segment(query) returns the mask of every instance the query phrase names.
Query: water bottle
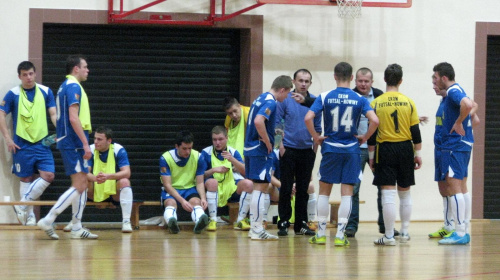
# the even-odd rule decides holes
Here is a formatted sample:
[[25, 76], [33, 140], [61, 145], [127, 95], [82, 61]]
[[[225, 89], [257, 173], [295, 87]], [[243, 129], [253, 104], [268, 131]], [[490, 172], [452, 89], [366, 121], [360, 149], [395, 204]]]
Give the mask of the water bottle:
[[281, 143], [283, 139], [285, 126], [284, 123], [284, 119], [281, 119], [281, 122], [275, 126], [275, 130], [274, 145], [274, 149], [279, 149]]
[[42, 139], [42, 145], [49, 147], [50, 146], [56, 142], [56, 139], [57, 135], [55, 134], [51, 134], [53, 135], [46, 136], [46, 137]]

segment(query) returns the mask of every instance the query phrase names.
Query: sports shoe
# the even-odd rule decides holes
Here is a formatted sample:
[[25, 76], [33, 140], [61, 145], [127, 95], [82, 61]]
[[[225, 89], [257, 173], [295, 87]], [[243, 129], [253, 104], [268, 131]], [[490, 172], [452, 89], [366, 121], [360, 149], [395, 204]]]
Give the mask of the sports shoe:
[[347, 240], [347, 236], [345, 234], [343, 238], [341, 238], [335, 237], [334, 244], [334, 246], [349, 246], [350, 244], [351, 243]]
[[312, 244], [325, 245], [326, 243], [326, 236], [321, 236], [315, 235], [313, 237], [309, 238], [308, 242]]
[[17, 218], [20, 224], [25, 225], [26, 225], [27, 221], [27, 211], [22, 209], [20, 205], [13, 205], [14, 210], [17, 216]]
[[[385, 234], [385, 229], [381, 228], [379, 228], [379, 233], [386, 235]], [[399, 236], [400, 234], [400, 232], [395, 229], [394, 230], [394, 236]]]
[[442, 245], [465, 245], [469, 243], [470, 241], [470, 237], [467, 236], [467, 234], [461, 237], [455, 232], [453, 232], [449, 237], [439, 240], [438, 243]]
[[467, 241], [467, 243], [470, 243], [471, 239], [470, 234], [468, 233], [466, 233]]
[[71, 238], [74, 239], [97, 239], [99, 235], [93, 234], [88, 230], [84, 228], [79, 229], [81, 230], [73, 231], [71, 233]]
[[172, 218], [169, 219], [167, 224], [168, 226], [169, 232], [173, 234], [177, 234], [180, 230], [176, 219], [172, 217]]
[[410, 236], [408, 233], [404, 234], [406, 233], [401, 233], [399, 237], [400, 244], [401, 243], [408, 243], [406, 242], [410, 241], [411, 237]]
[[265, 230], [263, 230], [259, 233], [257, 233], [252, 230], [252, 235], [251, 239], [253, 240], [262, 241], [276, 241], [280, 238], [277, 236], [273, 235], [269, 233]]
[[454, 232], [454, 230], [450, 231], [447, 231], [443, 226], [442, 228], [438, 230], [435, 232], [428, 234], [429, 238], [443, 238], [450, 234]]
[[217, 229], [217, 221], [213, 220], [210, 220], [210, 221], [207, 227], [207, 231], [216, 231]]
[[346, 228], [344, 233], [346, 233], [344, 234], [348, 237], [355, 237], [356, 231], [357, 233], [356, 229], [352, 228]]
[[251, 227], [250, 224], [250, 222], [248, 218], [246, 218], [236, 223], [234, 227], [235, 230], [249, 231]]
[[195, 234], [200, 234], [205, 227], [209, 224], [209, 219], [207, 215], [206, 214], [202, 214], [199, 219], [197, 223], [195, 225], [194, 230], [193, 230]]
[[27, 219], [26, 225], [29, 226], [35, 226], [37, 225], [36, 221], [36, 217], [33, 215], [29, 215]]
[[73, 225], [71, 221], [63, 228], [64, 233], [65, 232], [71, 232], [72, 230]]
[[318, 229], [317, 226], [317, 222], [311, 221], [310, 220], [307, 224], [310, 229], [310, 230], [315, 231]]
[[279, 235], [277, 236], [287, 236], [288, 234], [288, 229], [290, 225], [289, 222], [282, 222], [278, 223], [278, 228], [279, 230], [277, 234]]
[[396, 245], [396, 242], [393, 236], [393, 238], [387, 238], [385, 235], [379, 239], [375, 240], [374, 239], [374, 244], [377, 245], [394, 246]]
[[41, 229], [51, 238], [55, 240], [58, 240], [59, 238], [60, 237], [56, 234], [52, 225], [47, 225], [45, 222], [44, 218], [43, 218], [38, 221], [37, 226]]
[[306, 222], [303, 222], [303, 224], [299, 231], [295, 231], [295, 235], [301, 235], [314, 236], [316, 234], [315, 232], [310, 230]]
[[131, 233], [133, 230], [131, 224], [131, 222], [129, 221], [125, 222], [123, 222], [122, 227], [122, 233]]

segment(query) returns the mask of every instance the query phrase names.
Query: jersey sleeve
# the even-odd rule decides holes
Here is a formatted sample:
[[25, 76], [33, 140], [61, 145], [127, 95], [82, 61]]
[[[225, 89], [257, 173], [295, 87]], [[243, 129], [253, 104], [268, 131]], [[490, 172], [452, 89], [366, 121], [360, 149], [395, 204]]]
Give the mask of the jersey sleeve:
[[211, 166], [211, 158], [209, 154], [203, 150], [200, 154], [200, 158], [198, 166], [199, 165], [201, 165], [201, 168], [204, 170], [202, 171], [207, 171]]
[[80, 104], [81, 96], [81, 87], [76, 84], [72, 84], [68, 86], [66, 96], [67, 94], [67, 103], [68, 107], [74, 104]]
[[311, 106], [310, 109], [310, 111], [314, 112], [317, 117], [323, 110], [323, 105], [322, 98], [320, 97], [318, 97]]
[[461, 100], [467, 96], [465, 93], [457, 89], [452, 89], [448, 92], [448, 96], [454, 105], [455, 104], [456, 106], [460, 106]]
[[360, 100], [364, 100], [361, 102], [363, 102], [362, 107], [363, 105], [362, 110], [362, 114], [366, 116], [366, 115], [369, 111], [373, 111], [373, 109], [370, 105], [370, 103], [367, 99], [363, 98]]
[[127, 152], [126, 151], [124, 148], [121, 148], [118, 152], [116, 156], [116, 163], [119, 169], [125, 166], [130, 166], [130, 165]]
[[270, 117], [270, 116], [276, 109], [276, 102], [272, 102], [268, 100], [266, 100], [266, 101], [257, 113], [257, 115], [261, 115], [265, 117], [268, 121]]
[[160, 169], [160, 175], [163, 176], [171, 176], [171, 172], [169, 167], [164, 157], [162, 156], [161, 155], [159, 163]]
[[243, 159], [242, 158], [240, 153], [236, 150], [234, 150], [234, 152], [233, 157], [238, 161], [242, 163], [244, 163]]
[[206, 170], [205, 163], [204, 165], [202, 157], [201, 155], [198, 159], [197, 169], [196, 172], [196, 176], [203, 175]]
[[10, 90], [5, 96], [3, 100], [0, 104], [0, 110], [6, 112], [4, 113], [9, 114], [12, 110], [14, 102], [14, 95]]
[[51, 89], [49, 87], [48, 90], [47, 94], [45, 98], [46, 108], [48, 109], [54, 107], [56, 107], [55, 98], [53, 93]]

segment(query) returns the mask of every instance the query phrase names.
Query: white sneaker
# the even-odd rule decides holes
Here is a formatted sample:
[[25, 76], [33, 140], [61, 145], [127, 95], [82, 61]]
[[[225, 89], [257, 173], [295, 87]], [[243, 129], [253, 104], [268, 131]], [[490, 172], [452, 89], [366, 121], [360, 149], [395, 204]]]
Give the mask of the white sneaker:
[[36, 221], [36, 217], [33, 215], [29, 215], [27, 219], [26, 225], [29, 226], [35, 226], [37, 225]]
[[122, 232], [125, 233], [131, 233], [133, 231], [132, 228], [130, 221], [126, 221], [128, 222], [123, 222], [122, 228]]
[[64, 233], [65, 232], [71, 232], [72, 230], [73, 225], [71, 221], [63, 228]]
[[276, 241], [279, 239], [278, 236], [273, 235], [269, 233], [265, 230], [263, 230], [259, 233], [254, 232], [252, 228], [252, 235], [251, 240], [264, 241]]
[[17, 218], [20, 224], [25, 225], [26, 225], [27, 219], [27, 211], [22, 209], [20, 205], [13, 205], [14, 210], [17, 216]]
[[71, 232], [71, 238], [74, 239], [97, 239], [99, 235], [93, 234], [88, 230], [84, 228], [79, 229], [81, 230]]
[[41, 229], [51, 238], [57, 240], [59, 239], [59, 236], [56, 234], [52, 225], [48, 225], [46, 224], [44, 219], [42, 217], [37, 224], [37, 226]]
[[401, 244], [402, 243], [408, 243], [406, 242], [410, 241], [411, 238], [409, 234], [407, 233], [405, 234], [401, 233], [399, 239]]
[[396, 245], [396, 242], [393, 236], [393, 238], [386, 238], [385, 234], [382, 238], [375, 240], [374, 239], [374, 244], [377, 245], [394, 246]]

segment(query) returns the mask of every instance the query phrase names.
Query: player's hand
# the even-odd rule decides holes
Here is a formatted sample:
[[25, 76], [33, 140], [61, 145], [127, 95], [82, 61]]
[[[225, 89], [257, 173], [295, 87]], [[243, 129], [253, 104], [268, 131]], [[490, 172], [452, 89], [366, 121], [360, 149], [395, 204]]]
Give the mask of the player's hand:
[[365, 137], [365, 135], [355, 135], [355, 136], [358, 140], [359, 145], [360, 145], [364, 144], [367, 140]]
[[233, 157], [231, 153], [228, 151], [223, 151], [221, 154], [223, 158], [229, 160], [227, 161], [232, 161]]
[[301, 104], [305, 102], [305, 97], [301, 94], [293, 92], [292, 93], [292, 97], [296, 102]]
[[416, 157], [414, 157], [415, 166], [414, 169], [417, 170], [421, 168], [422, 164], [422, 158], [418, 156]]
[[89, 146], [87, 145], [85, 145], [84, 148], [84, 152], [85, 152], [83, 156], [83, 157], [85, 160], [89, 160], [92, 156], [92, 154]]
[[421, 125], [427, 124], [429, 120], [430, 119], [426, 116], [420, 116], [419, 119]]
[[8, 149], [9, 152], [16, 153], [16, 149], [22, 149], [17, 145], [15, 144], [13, 140], [9, 138], [9, 139], [6, 140], [6, 142]]
[[103, 173], [104, 172], [100, 172], [96, 177], [97, 182], [101, 184], [102, 183], [103, 183], [108, 179], [108, 175]]
[[455, 122], [450, 132], [450, 134], [454, 132], [454, 131], [458, 134], [462, 136], [465, 136], [465, 130], [463, 129], [463, 125], [464, 124], [460, 123]]
[[268, 154], [272, 154], [270, 153], [273, 151], [273, 147], [270, 142], [265, 142]]
[[187, 211], [190, 212], [192, 212], [194, 210], [192, 206], [188, 201], [184, 200], [183, 200], [181, 204], [182, 208]]
[[209, 203], [205, 200], [207, 199], [201, 199], [201, 207], [205, 210], [207, 208], [208, 204]]
[[374, 159], [369, 159], [369, 166], [373, 173], [375, 171], [374, 168]]
[[228, 168], [224, 166], [221, 166], [213, 168], [215, 174], [216, 173], [225, 173], [229, 171], [229, 168]]
[[324, 141], [327, 137], [323, 136], [319, 136], [314, 138], [314, 142], [319, 146], [321, 146], [322, 145]]

